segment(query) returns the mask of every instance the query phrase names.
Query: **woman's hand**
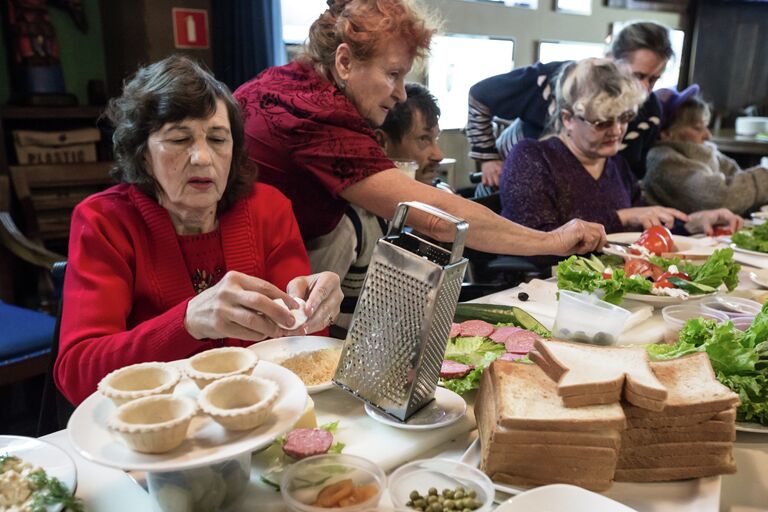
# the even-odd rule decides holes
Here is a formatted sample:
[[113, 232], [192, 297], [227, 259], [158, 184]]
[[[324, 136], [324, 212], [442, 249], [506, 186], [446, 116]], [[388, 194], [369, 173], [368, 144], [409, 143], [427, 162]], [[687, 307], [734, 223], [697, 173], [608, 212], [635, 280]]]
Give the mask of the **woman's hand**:
[[551, 253], [556, 255], [567, 256], [575, 253], [581, 254], [593, 251], [602, 247], [606, 242], [606, 233], [603, 225], [584, 221], [579, 219], [574, 219], [548, 234], [555, 238], [555, 246]]
[[482, 184], [491, 187], [498, 187], [500, 183], [500, 177], [503, 166], [503, 160], [487, 160], [482, 162], [481, 166], [482, 176]]
[[340, 280], [338, 275], [332, 272], [322, 272], [317, 274], [297, 277], [287, 284], [287, 291], [291, 296], [302, 298], [306, 303], [305, 309], [308, 319], [307, 323], [300, 329], [286, 333], [288, 335], [304, 334], [318, 331], [332, 324], [340, 312], [340, 306], [343, 296], [340, 286]]
[[690, 233], [697, 233], [702, 232], [710, 237], [714, 232], [713, 228], [718, 225], [727, 225], [734, 232], [738, 231], [742, 226], [744, 221], [741, 217], [737, 215], [725, 208], [711, 210], [706, 210], [695, 212], [689, 215], [689, 219], [685, 226], [686, 230]]
[[232, 338], [250, 341], [260, 341], [269, 337], [283, 336], [283, 330], [277, 324], [292, 326], [295, 321], [292, 314], [272, 299], [281, 298], [289, 308], [294, 309], [299, 305], [290, 296], [267, 281], [235, 271], [230, 271], [214, 286], [202, 292], [188, 302], [185, 320], [185, 328], [195, 339], [209, 339]]
[[640, 226], [644, 229], [657, 225], [663, 225], [668, 228], [672, 228], [676, 218], [686, 222], [689, 220], [687, 215], [677, 209], [659, 206], [650, 206], [648, 207], [636, 207], [623, 209], [616, 211], [623, 226], [631, 227], [636, 226]]

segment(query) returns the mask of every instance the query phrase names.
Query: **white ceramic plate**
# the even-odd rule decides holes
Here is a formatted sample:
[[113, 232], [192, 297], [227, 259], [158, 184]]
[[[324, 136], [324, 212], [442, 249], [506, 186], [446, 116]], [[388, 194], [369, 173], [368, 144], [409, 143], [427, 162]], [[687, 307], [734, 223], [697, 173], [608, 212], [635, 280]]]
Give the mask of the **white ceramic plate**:
[[708, 294], [690, 295], [686, 298], [664, 296], [660, 296], [649, 294], [644, 294], [628, 293], [623, 296], [623, 299], [641, 302], [651, 305], [657, 308], [672, 305], [687, 303], [693, 303], [704, 298], [711, 296], [718, 292], [713, 292]]
[[552, 484], [531, 489], [511, 498], [496, 508], [496, 512], [566, 511], [573, 512], [635, 512], [637, 511], [602, 495], [573, 485], [561, 484]]
[[435, 393], [435, 400], [413, 415], [405, 422], [400, 422], [375, 409], [366, 403], [365, 410], [369, 417], [381, 423], [401, 429], [412, 430], [429, 430], [443, 427], [453, 424], [466, 414], [466, 402], [461, 396], [452, 391], [438, 386]]
[[768, 288], [768, 269], [758, 269], [750, 272], [749, 275], [750, 279], [756, 284], [764, 288]]
[[753, 433], [768, 434], [768, 426], [757, 423], [747, 422], [736, 422], [735, 427], [737, 431], [748, 432]]
[[[257, 343], [248, 348], [257, 354], [260, 359], [279, 364], [283, 361], [298, 354], [306, 352], [312, 352], [329, 348], [335, 348], [339, 350], [340, 357], [344, 341], [339, 339], [327, 337], [315, 336], [292, 336], [272, 339]], [[326, 382], [318, 385], [306, 386], [308, 393], [313, 394], [330, 389], [334, 386], [333, 381], [329, 380]]]
[[[247, 451], [255, 451], [268, 445], [277, 437], [288, 431], [303, 414], [308, 396], [301, 380], [294, 374], [281, 366], [265, 361], [260, 361], [252, 375], [274, 380], [279, 385], [280, 393], [269, 420], [258, 428], [245, 432], [228, 431], [206, 415], [199, 414], [193, 418], [185, 441], [178, 448], [162, 454], [146, 454], [130, 450], [117, 435], [113, 436], [106, 426], [108, 418], [115, 409], [111, 401], [97, 392], [88, 397], [75, 411], [70, 418], [67, 428], [72, 444], [82, 456], [89, 460], [106, 466], [129, 470], [164, 472], [195, 468], [227, 460]], [[193, 382], [184, 378], [174, 392], [195, 398], [199, 390]]]
[[[719, 244], [717, 240], [707, 237], [699, 238], [677, 235], [671, 235], [675, 246], [672, 255], [680, 252], [680, 256], [699, 257], [705, 257], [712, 254]], [[612, 241], [628, 243], [634, 243], [639, 239], [642, 233], [638, 232], [621, 232], [607, 235], [607, 241]]]
[[736, 252], [766, 258], [768, 258], [768, 253], [750, 250], [745, 249], [738, 247], [734, 242], [729, 246]]
[[[44, 469], [48, 476], [57, 478], [68, 489], [72, 492], [76, 489], [77, 477], [76, 466], [68, 454], [58, 447], [44, 441], [28, 437], [5, 435], [0, 435], [0, 455], [13, 455], [34, 466]], [[61, 505], [47, 506], [47, 512], [61, 511]]]

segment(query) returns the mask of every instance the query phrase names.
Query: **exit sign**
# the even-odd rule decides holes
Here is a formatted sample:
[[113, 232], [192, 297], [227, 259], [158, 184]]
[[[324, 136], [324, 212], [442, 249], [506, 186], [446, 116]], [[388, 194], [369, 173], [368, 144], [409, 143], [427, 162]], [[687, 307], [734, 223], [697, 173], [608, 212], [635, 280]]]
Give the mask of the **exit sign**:
[[174, 35], [174, 43], [176, 48], [191, 49], [205, 49], [209, 47], [208, 21], [208, 14], [206, 10], [200, 9], [173, 8], [172, 12]]

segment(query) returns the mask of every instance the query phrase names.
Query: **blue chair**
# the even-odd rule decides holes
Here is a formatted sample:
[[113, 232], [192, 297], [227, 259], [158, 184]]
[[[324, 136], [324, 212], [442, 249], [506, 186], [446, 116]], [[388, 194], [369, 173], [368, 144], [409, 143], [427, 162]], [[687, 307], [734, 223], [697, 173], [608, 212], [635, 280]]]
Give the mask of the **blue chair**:
[[[48, 314], [0, 301], [0, 386], [15, 383], [37, 375], [45, 374], [49, 364], [56, 319]], [[13, 276], [12, 257], [37, 267], [48, 275], [57, 261], [65, 260], [64, 256], [54, 253], [25, 237], [17, 227], [8, 210], [10, 201], [8, 178], [0, 175], [0, 262], [4, 271], [0, 278], [6, 278], [4, 282], [0, 279], [0, 290], [13, 289], [7, 278]], [[9, 294], [5, 293], [7, 301]]]

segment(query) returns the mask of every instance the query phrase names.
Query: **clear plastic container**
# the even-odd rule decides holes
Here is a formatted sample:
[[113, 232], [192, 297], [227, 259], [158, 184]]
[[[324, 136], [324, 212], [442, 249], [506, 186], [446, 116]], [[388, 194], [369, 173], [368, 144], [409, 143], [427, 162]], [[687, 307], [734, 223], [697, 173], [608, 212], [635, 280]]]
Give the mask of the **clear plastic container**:
[[360, 501], [344, 506], [335, 506], [331, 508], [336, 512], [360, 512], [377, 507], [383, 491], [386, 486], [386, 475], [380, 467], [368, 459], [348, 454], [326, 454], [305, 458], [291, 465], [282, 475], [280, 489], [283, 499], [290, 510], [301, 512], [324, 512], [330, 509], [314, 505], [322, 491], [333, 485], [343, 486], [345, 480], [350, 480], [354, 494], [370, 490], [376, 491]]
[[553, 336], [558, 338], [591, 343], [599, 345], [612, 345], [616, 343], [619, 335], [631, 313], [625, 309], [601, 300], [594, 295], [564, 290], [559, 290], [558, 308], [553, 329]]
[[153, 511], [168, 512], [198, 512], [236, 510], [243, 496], [250, 478], [251, 452], [246, 452], [234, 458], [208, 466], [180, 471], [147, 474], [147, 480]]
[[445, 489], [455, 492], [459, 488], [463, 489], [464, 499], [469, 498], [473, 492], [473, 498], [478, 506], [474, 511], [479, 512], [489, 511], [493, 508], [494, 490], [493, 485], [489, 477], [476, 468], [462, 462], [446, 459], [424, 459], [407, 463], [396, 470], [390, 475], [388, 488], [391, 500], [395, 508], [407, 508], [407, 503], [412, 500], [411, 493], [415, 491], [422, 497], [427, 497], [430, 488], [435, 488], [441, 495]]
[[665, 331], [664, 340], [668, 343], [675, 343], [678, 339], [678, 333], [683, 327], [686, 321], [695, 318], [701, 318], [714, 320], [721, 324], [729, 319], [724, 313], [717, 311], [704, 311], [700, 304], [689, 304], [687, 305], [678, 305], [668, 306], [662, 309], [662, 314], [665, 324]]
[[699, 302], [703, 310], [709, 312], [717, 312], [722, 313], [731, 318], [735, 318], [747, 316], [753, 317], [759, 313], [762, 308], [761, 304], [753, 300], [737, 297], [714, 295], [716, 296], [706, 298]]

